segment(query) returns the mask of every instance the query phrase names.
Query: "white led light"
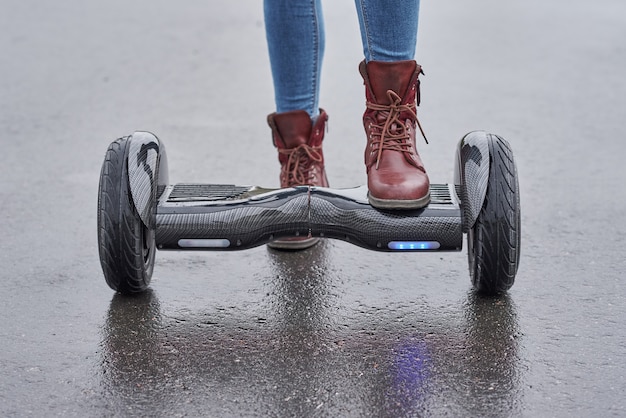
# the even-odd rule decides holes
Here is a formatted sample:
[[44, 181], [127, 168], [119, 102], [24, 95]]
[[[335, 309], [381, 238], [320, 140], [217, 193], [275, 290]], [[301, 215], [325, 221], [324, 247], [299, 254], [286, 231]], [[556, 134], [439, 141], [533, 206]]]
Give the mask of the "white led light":
[[179, 247], [186, 248], [226, 248], [230, 246], [230, 241], [227, 239], [180, 239], [178, 242]]

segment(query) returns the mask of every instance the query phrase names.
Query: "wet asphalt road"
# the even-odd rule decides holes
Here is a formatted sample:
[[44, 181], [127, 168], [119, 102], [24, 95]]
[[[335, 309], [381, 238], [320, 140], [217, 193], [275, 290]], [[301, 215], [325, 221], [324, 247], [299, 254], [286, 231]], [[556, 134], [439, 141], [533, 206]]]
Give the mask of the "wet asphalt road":
[[[440, 254], [381, 254], [331, 240], [303, 253], [278, 253], [262, 247], [239, 253], [158, 253], [151, 291], [137, 299], [117, 296], [104, 283], [97, 255], [96, 204], [99, 169], [109, 141], [138, 129], [152, 130], [167, 143], [171, 181], [278, 185], [278, 166], [264, 117], [274, 109], [260, 2], [249, 0], [230, 3], [147, 1], [49, 2], [29, 0], [18, 2], [0, 1], [0, 138], [1, 144], [0, 239], [0, 416], [622, 416], [626, 414], [626, 330], [625, 287], [626, 205], [623, 125], [626, 108], [626, 4], [620, 0], [572, 0], [499, 2], [494, 0], [423, 2], [417, 60], [425, 67], [420, 117], [432, 144], [419, 146], [433, 182], [450, 182], [456, 141], [467, 131], [479, 128], [499, 133], [511, 142], [517, 159], [522, 197], [522, 258], [516, 284], [505, 298], [487, 299], [472, 295], [465, 252]], [[363, 184], [361, 111], [363, 89], [356, 68], [362, 54], [352, 2], [325, 2], [328, 45], [323, 76], [322, 104], [331, 116], [325, 151], [331, 185], [347, 187]]]

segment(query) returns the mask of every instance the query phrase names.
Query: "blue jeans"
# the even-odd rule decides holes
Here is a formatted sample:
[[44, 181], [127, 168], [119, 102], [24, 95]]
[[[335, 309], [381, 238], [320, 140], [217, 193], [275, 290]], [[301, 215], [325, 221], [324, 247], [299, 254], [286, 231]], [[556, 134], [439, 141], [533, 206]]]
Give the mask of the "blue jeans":
[[[320, 78], [325, 44], [324, 27], [321, 0], [264, 0], [265, 26], [275, 93], [276, 111], [280, 113], [295, 110], [305, 110], [314, 118], [318, 113]], [[364, 56], [366, 61], [389, 61], [412, 60], [415, 54], [419, 11], [419, 0], [355, 0], [360, 27]]]

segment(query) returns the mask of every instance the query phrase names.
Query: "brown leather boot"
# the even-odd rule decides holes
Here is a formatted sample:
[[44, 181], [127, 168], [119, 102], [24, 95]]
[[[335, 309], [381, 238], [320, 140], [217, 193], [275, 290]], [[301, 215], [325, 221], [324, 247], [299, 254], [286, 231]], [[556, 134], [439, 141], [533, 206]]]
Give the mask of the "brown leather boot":
[[368, 178], [368, 198], [371, 205], [383, 209], [415, 209], [425, 207], [430, 201], [430, 182], [416, 148], [416, 125], [426, 140], [416, 115], [416, 110], [420, 97], [418, 76], [423, 73], [421, 67], [414, 61], [383, 62], [377, 61], [364, 62], [360, 64], [359, 70], [364, 80], [366, 95], [366, 109], [363, 116], [364, 127], [367, 137], [367, 146], [365, 152], [365, 161]]
[[[325, 133], [328, 116], [324, 110], [320, 108], [320, 113], [313, 123], [308, 113], [303, 110], [269, 114], [267, 121], [272, 131], [274, 144], [278, 150], [278, 158], [281, 165], [280, 180], [281, 188], [305, 185], [328, 187], [328, 182], [324, 166], [324, 158], [322, 148], [322, 143]], [[295, 237], [279, 239], [268, 244], [271, 248], [293, 250], [309, 248], [317, 243], [320, 239], [311, 237]]]

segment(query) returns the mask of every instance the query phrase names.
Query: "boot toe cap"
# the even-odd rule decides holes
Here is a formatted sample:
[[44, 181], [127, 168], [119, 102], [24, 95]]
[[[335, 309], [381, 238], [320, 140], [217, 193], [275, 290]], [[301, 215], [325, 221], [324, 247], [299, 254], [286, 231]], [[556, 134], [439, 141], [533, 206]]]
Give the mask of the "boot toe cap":
[[423, 176], [418, 174], [410, 176], [372, 176], [368, 179], [369, 199], [372, 206], [380, 208], [404, 208], [408, 209], [415, 208], [420, 208], [426, 206], [429, 202], [430, 183], [426, 174], [422, 172]]

